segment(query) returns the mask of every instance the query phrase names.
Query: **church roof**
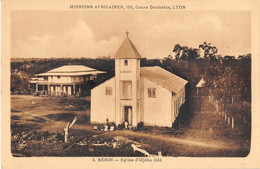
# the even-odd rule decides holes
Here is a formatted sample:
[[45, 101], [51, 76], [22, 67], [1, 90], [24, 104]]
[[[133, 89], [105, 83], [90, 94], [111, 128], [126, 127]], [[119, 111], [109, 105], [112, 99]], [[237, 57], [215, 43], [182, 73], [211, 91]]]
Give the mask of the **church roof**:
[[114, 58], [116, 59], [127, 58], [125, 59], [130, 59], [134, 58], [136, 59], [141, 58], [141, 56], [129, 38], [127, 37], [125, 41], [124, 41], [122, 45], [117, 52]]
[[170, 72], [158, 66], [154, 66], [152, 67], [141, 67], [140, 71], [142, 76], [149, 79], [150, 80], [165, 88], [166, 88], [176, 94], [177, 93], [185, 86], [188, 81], [185, 80], [178, 76], [173, 74]]
[[45, 73], [36, 74], [36, 76], [68, 76], [75, 76], [90, 75], [90, 74], [94, 75], [102, 73], [107, 73], [103, 71], [99, 71], [95, 69], [82, 65], [65, 65], [51, 70]]

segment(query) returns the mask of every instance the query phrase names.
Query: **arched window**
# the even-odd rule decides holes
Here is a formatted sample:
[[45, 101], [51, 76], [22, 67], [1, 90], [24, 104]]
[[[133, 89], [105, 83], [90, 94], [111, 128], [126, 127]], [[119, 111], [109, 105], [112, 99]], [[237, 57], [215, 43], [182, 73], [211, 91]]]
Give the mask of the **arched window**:
[[124, 60], [124, 65], [127, 66], [128, 66], [128, 60]]

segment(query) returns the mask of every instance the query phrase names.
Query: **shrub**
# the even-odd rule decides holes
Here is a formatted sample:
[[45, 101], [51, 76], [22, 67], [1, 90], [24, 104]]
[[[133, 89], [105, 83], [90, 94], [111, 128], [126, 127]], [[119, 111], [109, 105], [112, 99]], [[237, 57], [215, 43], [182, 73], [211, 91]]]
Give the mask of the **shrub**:
[[136, 130], [140, 130], [140, 128], [144, 126], [143, 122], [139, 122], [137, 125], [137, 126]]

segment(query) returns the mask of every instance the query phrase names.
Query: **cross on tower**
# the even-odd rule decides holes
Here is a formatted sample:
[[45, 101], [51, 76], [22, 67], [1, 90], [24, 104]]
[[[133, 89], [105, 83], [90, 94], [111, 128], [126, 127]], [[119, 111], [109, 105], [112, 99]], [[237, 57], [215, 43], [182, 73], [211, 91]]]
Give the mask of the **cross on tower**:
[[127, 37], [128, 37], [129, 34], [128, 30], [126, 33]]

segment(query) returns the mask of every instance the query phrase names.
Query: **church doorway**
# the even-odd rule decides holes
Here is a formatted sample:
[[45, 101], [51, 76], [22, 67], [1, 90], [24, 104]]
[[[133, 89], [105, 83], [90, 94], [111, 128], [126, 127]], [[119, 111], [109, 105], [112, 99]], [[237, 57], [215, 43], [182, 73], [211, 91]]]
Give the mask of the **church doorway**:
[[130, 123], [132, 126], [132, 106], [124, 106], [124, 119], [125, 121], [123, 122], [127, 122], [130, 126]]

